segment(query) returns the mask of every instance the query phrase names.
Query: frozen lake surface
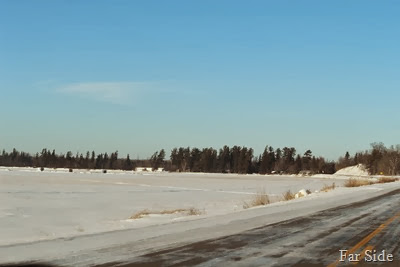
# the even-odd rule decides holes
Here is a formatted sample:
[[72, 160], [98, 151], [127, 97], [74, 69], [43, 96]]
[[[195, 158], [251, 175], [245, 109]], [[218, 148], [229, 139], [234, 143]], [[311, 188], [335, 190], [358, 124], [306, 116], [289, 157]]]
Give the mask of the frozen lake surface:
[[245, 201], [249, 201], [255, 193], [264, 190], [275, 202], [287, 189], [296, 192], [304, 188], [314, 191], [334, 182], [339, 186], [343, 183], [344, 179], [285, 176], [275, 176], [220, 174], [162, 173], [155, 174], [131, 173], [118, 172], [105, 174], [95, 173], [39, 172], [35, 170], [27, 171], [15, 169], [9, 171], [2, 169], [0, 173], [0, 245], [12, 244], [110, 231], [130, 228], [134, 228], [180, 220], [191, 220], [200, 216], [188, 216], [184, 214], [154, 215], [135, 220], [129, 220], [130, 216], [142, 210], [156, 211], [195, 208], [201, 211], [203, 217], [225, 214], [241, 210]]

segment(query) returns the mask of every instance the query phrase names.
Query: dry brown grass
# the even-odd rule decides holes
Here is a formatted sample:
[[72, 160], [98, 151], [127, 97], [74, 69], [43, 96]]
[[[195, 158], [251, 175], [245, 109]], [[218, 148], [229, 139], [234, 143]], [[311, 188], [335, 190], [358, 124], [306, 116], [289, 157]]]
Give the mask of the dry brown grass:
[[255, 194], [253, 198], [250, 202], [244, 202], [243, 208], [246, 209], [251, 207], [258, 206], [266, 205], [270, 204], [270, 200], [264, 189]]
[[165, 215], [172, 214], [183, 213], [189, 216], [198, 215], [205, 213], [206, 212], [203, 212], [198, 209], [191, 207], [193, 208], [183, 209], [174, 209], [170, 210], [154, 211], [150, 211], [147, 209], [140, 211], [131, 216], [129, 219], [138, 219], [142, 218], [151, 214], [156, 214]]
[[171, 214], [182, 213], [188, 210], [184, 209], [175, 209], [173, 210], [164, 210], [159, 212], [159, 214]]
[[389, 177], [380, 177], [378, 181], [376, 182], [379, 183], [387, 183], [394, 182], [398, 180], [397, 178]]
[[205, 212], [203, 211], [199, 211], [201, 210], [191, 207], [193, 208], [188, 208], [190, 209], [186, 210], [186, 214], [190, 216], [199, 215], [203, 214]]
[[377, 182], [373, 181], [366, 180], [360, 179], [350, 178], [345, 182], [344, 186], [347, 187], [357, 187], [361, 186], [370, 185], [378, 183], [388, 183], [398, 181], [399, 179], [391, 177], [380, 177]]
[[375, 184], [373, 183], [375, 182], [362, 179], [349, 178], [344, 184], [345, 187], [358, 187], [368, 185]]
[[332, 185], [324, 185], [321, 189], [320, 191], [325, 192], [327, 192], [331, 190], [334, 190], [336, 187], [335, 183], [332, 183]]
[[146, 209], [141, 211], [140, 211], [131, 216], [129, 219], [139, 219], [145, 217], [143, 216], [147, 216], [152, 213], [148, 210]]
[[283, 200], [286, 201], [291, 200], [295, 198], [295, 194], [292, 193], [291, 190], [289, 190], [284, 193], [283, 194]]

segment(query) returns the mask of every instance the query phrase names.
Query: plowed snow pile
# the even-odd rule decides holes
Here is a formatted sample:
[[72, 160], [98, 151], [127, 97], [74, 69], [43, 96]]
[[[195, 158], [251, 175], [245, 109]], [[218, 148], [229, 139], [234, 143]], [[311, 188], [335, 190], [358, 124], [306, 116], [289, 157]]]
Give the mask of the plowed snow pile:
[[341, 169], [334, 174], [334, 175], [347, 176], [367, 176], [369, 175], [368, 171], [364, 165], [363, 164], [359, 164], [357, 165], [348, 167]]

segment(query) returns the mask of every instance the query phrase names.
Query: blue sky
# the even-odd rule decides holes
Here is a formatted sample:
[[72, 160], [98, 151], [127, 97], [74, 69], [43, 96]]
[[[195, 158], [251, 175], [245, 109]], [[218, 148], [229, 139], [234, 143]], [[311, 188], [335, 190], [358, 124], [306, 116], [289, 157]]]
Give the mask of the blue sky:
[[396, 1], [42, 1], [2, 1], [0, 3], [0, 148], [10, 149], [14, 147], [29, 152], [40, 151], [43, 147], [52, 148], [59, 152], [93, 150], [100, 152], [117, 150], [122, 154], [143, 158], [162, 148], [169, 150], [174, 146], [221, 147], [226, 144], [251, 146], [259, 154], [267, 144], [274, 147], [295, 146], [301, 154], [307, 149], [333, 160], [347, 151], [352, 153], [369, 148], [370, 142], [381, 141], [388, 145], [400, 143], [399, 99], [400, 45], [400, 3]]

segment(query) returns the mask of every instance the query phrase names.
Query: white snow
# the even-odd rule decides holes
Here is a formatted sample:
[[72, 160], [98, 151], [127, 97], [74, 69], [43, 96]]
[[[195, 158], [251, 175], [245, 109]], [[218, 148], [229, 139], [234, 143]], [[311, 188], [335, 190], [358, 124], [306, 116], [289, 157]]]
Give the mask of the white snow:
[[[25, 170], [21, 171], [16, 168], [11, 168], [9, 172], [0, 171], [0, 245], [20, 243], [115, 230], [140, 227], [151, 224], [165, 223], [172, 220], [171, 216], [153, 216], [133, 221], [127, 219], [132, 215], [142, 210], [158, 211], [193, 207], [200, 210], [204, 210], [205, 216], [212, 216], [229, 213], [243, 209], [243, 204], [259, 191], [264, 190], [275, 202], [287, 189], [296, 192], [303, 188], [314, 190], [319, 189], [328, 181], [310, 177], [304, 178], [281, 176], [240, 175], [213, 174], [163, 173], [146, 175], [120, 172], [119, 175], [113, 174], [68, 172], [68, 170], [50, 170], [41, 172]], [[193, 219], [190, 215], [187, 220]], [[341, 183], [333, 179], [337, 183]]]
[[358, 164], [358, 165], [346, 167], [346, 168], [341, 169], [334, 174], [334, 175], [339, 176], [367, 176], [369, 175], [368, 171], [364, 165], [362, 164]]
[[296, 193], [295, 196], [296, 199], [302, 197], [309, 195], [305, 189], [302, 189]]
[[[88, 237], [87, 243], [77, 243], [71, 239], [71, 250], [78, 251], [85, 248], [89, 249], [99, 245], [97, 241], [89, 238], [88, 234], [111, 232], [110, 237], [105, 239], [101, 246], [113, 243], [117, 244], [128, 237], [110, 231], [129, 229], [136, 232], [135, 238], [150, 238], [165, 233], [171, 234], [201, 227], [209, 227], [263, 215], [273, 212], [273, 221], [292, 216], [296, 216], [373, 196], [386, 188], [399, 188], [400, 182], [356, 188], [340, 188], [345, 180], [336, 176], [312, 177], [218, 174], [164, 173], [145, 174], [118, 172], [105, 174], [96, 172], [72, 173], [57, 171], [47, 171], [39, 172], [35, 169], [0, 168], [0, 263], [48, 256], [55, 257], [60, 253], [67, 253], [67, 243], [57, 250], [51, 242], [60, 242], [57, 238]], [[269, 195], [272, 201], [276, 201], [288, 190], [307, 194], [306, 190], [313, 192], [333, 183], [340, 187], [327, 193], [314, 193], [289, 202], [277, 202], [266, 206], [243, 210], [243, 203], [250, 200], [257, 192], [264, 191]], [[193, 207], [205, 213], [198, 216], [189, 216], [180, 213], [163, 215], [155, 214], [131, 221], [130, 216], [142, 210], [157, 211], [180, 209], [187, 209]], [[261, 223], [256, 221], [235, 227], [226, 227], [214, 235], [225, 234]], [[46, 244], [48, 252], [39, 255], [33, 251]], [[30, 251], [28, 243], [41, 240], [55, 240], [47, 243], [30, 243], [36, 248]], [[27, 250], [23, 253], [16, 253], [22, 249]], [[157, 232], [157, 227], [161, 227], [163, 231]], [[213, 233], [206, 233], [204, 238]], [[300, 209], [294, 208], [297, 204]], [[284, 215], [278, 216], [281, 211]], [[181, 239], [187, 240], [190, 236]]]

